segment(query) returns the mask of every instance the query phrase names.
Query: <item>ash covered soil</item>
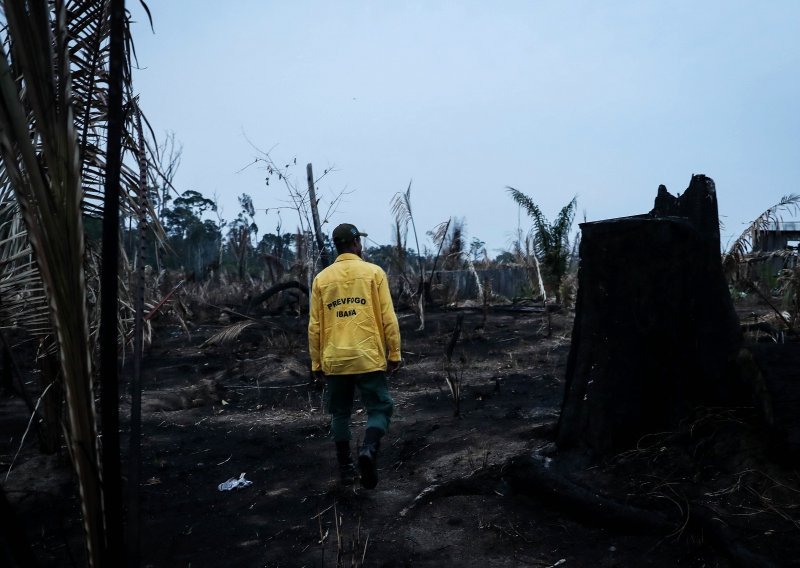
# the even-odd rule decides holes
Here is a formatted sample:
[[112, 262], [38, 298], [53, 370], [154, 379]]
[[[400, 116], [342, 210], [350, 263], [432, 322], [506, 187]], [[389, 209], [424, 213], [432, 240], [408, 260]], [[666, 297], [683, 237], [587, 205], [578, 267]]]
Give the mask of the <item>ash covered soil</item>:
[[[679, 430], [646, 436], [636, 448], [599, 464], [582, 466], [553, 452], [552, 441], [562, 399], [572, 313], [496, 307], [487, 312], [467, 309], [429, 313], [422, 332], [414, 315], [400, 314], [405, 366], [390, 382], [397, 409], [379, 457], [379, 486], [374, 490], [340, 486], [333, 444], [328, 437], [328, 417], [322, 409], [323, 392], [309, 382], [305, 316], [260, 317], [228, 344], [208, 342], [226, 323], [197, 320], [189, 338], [180, 326], [165, 321], [158, 324], [144, 361], [141, 514], [141, 566], [243, 567], [422, 566], [723, 567], [741, 565], [743, 558], [777, 566], [800, 566], [797, 472], [765, 455], [763, 434], [752, 409], [707, 409]], [[74, 482], [66, 455], [40, 456], [34, 441], [27, 440], [3, 486], [43, 566], [76, 566], [85, 562]], [[525, 494], [509, 485], [505, 469], [514, 457], [535, 455], [585, 489], [669, 518], [669, 529], [641, 530], [600, 517], [582, 518], [580, 506], [566, 506], [547, 488]], [[5, 477], [29, 418], [23, 403], [9, 394], [2, 401], [0, 460]], [[453, 353], [451, 374], [461, 381], [460, 415], [455, 417], [453, 400], [446, 382], [445, 352], [459, 313], [464, 315], [462, 333]], [[724, 526], [723, 538], [696, 527], [691, 515], [700, 507]], [[219, 483], [242, 475], [253, 484], [236, 490], [218, 491]], [[357, 443], [366, 417], [359, 406], [352, 425]], [[121, 412], [127, 418], [130, 401], [125, 396]], [[124, 421], [123, 447], [130, 428]]]

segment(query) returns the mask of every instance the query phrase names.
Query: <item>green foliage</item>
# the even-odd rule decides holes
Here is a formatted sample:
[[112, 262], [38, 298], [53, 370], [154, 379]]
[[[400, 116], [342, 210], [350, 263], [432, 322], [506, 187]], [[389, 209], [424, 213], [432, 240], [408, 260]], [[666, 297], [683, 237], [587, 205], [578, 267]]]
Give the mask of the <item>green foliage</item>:
[[[297, 235], [290, 233], [278, 234], [268, 233], [262, 236], [257, 248], [257, 255], [263, 262], [271, 281], [275, 283], [281, 281], [284, 275], [291, 267], [297, 258], [293, 249], [295, 240]], [[280, 232], [280, 226], [276, 229]]]
[[494, 262], [498, 265], [509, 265], [514, 264], [518, 261], [515, 256], [512, 252], [508, 251], [504, 251], [494, 258]]
[[554, 222], [550, 223], [531, 198], [522, 192], [512, 187], [506, 187], [516, 203], [523, 208], [534, 221], [533, 232], [533, 238], [534, 252], [543, 270], [543, 276], [559, 302], [561, 284], [567, 272], [571, 255], [570, 234], [577, 206], [577, 196], [573, 198], [567, 205], [562, 208]]
[[257, 238], [258, 228], [254, 221], [255, 210], [250, 195], [243, 194], [238, 198], [241, 210], [236, 219], [231, 224], [228, 234], [228, 245], [237, 260], [238, 274], [240, 279], [244, 278], [246, 272], [248, 260], [252, 254], [252, 244]]
[[477, 262], [483, 259], [486, 253], [485, 242], [475, 237], [473, 237], [470, 243], [469, 250], [469, 254], [473, 261], [473, 262]]
[[454, 218], [450, 224], [450, 230], [446, 234], [446, 241], [444, 247], [443, 269], [447, 270], [458, 270], [464, 268], [465, 238], [465, 223], [463, 219], [458, 219]]
[[102, 235], [102, 219], [84, 214], [83, 217], [83, 222], [86, 240], [89, 243], [100, 243]]
[[[167, 253], [163, 259], [164, 267], [192, 272], [196, 275], [203, 275], [217, 264], [221, 238], [220, 228], [214, 221], [201, 218], [206, 211], [217, 211], [216, 203], [196, 191], [190, 190], [184, 192], [172, 202], [173, 208], [165, 207], [162, 213], [167, 240]], [[151, 264], [154, 260], [147, 258]]]
[[[395, 245], [379, 245], [366, 248], [364, 252], [365, 259], [372, 263], [376, 264], [382, 268], [389, 274], [401, 275], [405, 272], [409, 263], [412, 267], [417, 265], [420, 260], [414, 249], [410, 248], [399, 248]], [[423, 262], [427, 259], [422, 258]]]
[[257, 248], [259, 254], [268, 254], [274, 256], [282, 262], [287, 267], [297, 258], [293, 251], [294, 242], [296, 235], [292, 233], [285, 233], [281, 235], [272, 233], [266, 233], [262, 238]]
[[187, 239], [192, 229], [199, 225], [203, 225], [202, 216], [206, 211], [217, 211], [216, 204], [211, 200], [204, 197], [201, 193], [191, 190], [187, 190], [179, 197], [174, 200], [172, 208], [165, 208], [163, 212], [163, 217], [166, 231], [168, 236], [179, 236]]
[[[393, 245], [381, 245], [367, 248], [364, 257], [370, 262], [376, 264], [382, 268], [388, 273], [395, 267], [397, 258], [397, 247]], [[407, 251], [403, 248], [403, 256], [407, 255]]]

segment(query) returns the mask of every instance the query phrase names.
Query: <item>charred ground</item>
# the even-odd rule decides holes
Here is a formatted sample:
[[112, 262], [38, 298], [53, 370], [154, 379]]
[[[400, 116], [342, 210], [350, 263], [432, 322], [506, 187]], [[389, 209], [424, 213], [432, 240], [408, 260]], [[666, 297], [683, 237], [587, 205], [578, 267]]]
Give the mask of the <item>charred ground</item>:
[[[485, 315], [480, 309], [429, 313], [422, 332], [414, 315], [401, 313], [405, 367], [391, 382], [397, 413], [380, 455], [380, 483], [375, 491], [340, 487], [321, 391], [309, 383], [304, 316], [262, 316], [228, 343], [208, 342], [229, 323], [206, 317], [195, 320], [190, 338], [181, 327], [166, 320], [157, 325], [146, 357], [143, 389], [142, 510], [142, 566], [350, 566], [356, 560], [367, 566], [735, 566], [747, 558], [778, 566], [797, 565], [799, 496], [796, 470], [776, 460], [754, 408], [700, 409], [690, 424], [642, 439], [638, 447], [599, 464], [585, 464], [576, 456], [558, 456], [551, 443], [559, 412], [573, 316], [567, 312], [550, 313], [535, 307], [494, 307]], [[78, 504], [66, 455], [42, 456], [29, 438], [16, 460], [3, 486], [43, 566], [71, 566], [84, 564]], [[1, 460], [4, 472], [8, 470], [27, 424], [26, 406], [12, 395], [3, 400]], [[572, 490], [550, 484], [547, 477], [569, 479], [569, 485], [664, 523], [636, 522], [595, 511], [596, 504], [571, 500]], [[460, 417], [453, 416], [453, 401], [445, 381], [445, 352], [459, 313], [464, 315], [462, 333], [454, 351], [453, 366], [462, 386]], [[534, 455], [548, 476], [521, 480], [515, 458]], [[220, 493], [218, 484], [244, 473], [252, 486]], [[363, 412], [354, 416], [355, 433], [364, 427]]]

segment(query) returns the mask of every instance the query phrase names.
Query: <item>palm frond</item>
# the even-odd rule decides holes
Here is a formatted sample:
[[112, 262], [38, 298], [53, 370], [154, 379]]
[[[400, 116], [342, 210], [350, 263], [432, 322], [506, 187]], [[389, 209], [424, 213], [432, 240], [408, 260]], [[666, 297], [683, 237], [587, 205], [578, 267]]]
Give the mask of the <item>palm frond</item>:
[[[463, 219], [454, 219], [451, 225], [451, 229], [448, 238], [446, 255], [445, 259], [450, 264], [449, 268], [454, 269], [459, 268], [460, 262], [464, 255], [465, 249], [465, 223]], [[448, 267], [446, 263], [444, 267]]]
[[569, 240], [569, 232], [571, 229], [574, 219], [577, 207], [577, 195], [567, 205], [562, 208], [552, 226], [553, 232], [557, 239], [567, 245]]
[[[72, 118], [73, 126], [69, 128], [68, 117], [62, 120], [64, 129], [78, 135], [81, 192], [77, 198], [84, 213], [96, 217], [102, 216], [103, 184], [105, 173], [105, 129], [107, 124], [108, 76], [109, 45], [107, 39], [109, 28], [109, 1], [89, 2], [85, 0], [68, 0], [58, 28], [68, 31], [57, 34], [50, 47], [41, 38], [42, 32], [36, 38], [24, 37], [25, 49], [11, 48], [9, 67], [15, 77], [20, 76], [23, 67], [31, 59], [42, 69], [46, 68], [47, 57], [52, 58], [51, 77], [43, 77], [43, 88], [25, 89], [23, 100], [33, 127], [48, 126], [42, 132], [38, 132], [33, 140], [36, 150], [47, 160], [52, 154], [52, 150], [45, 156], [45, 150], [62, 148], [66, 142], [53, 131], [52, 109], [65, 108], [63, 101], [45, 105], [43, 118], [35, 119], [41, 104], [33, 108], [27, 97], [28, 93], [38, 101], [48, 97], [62, 85], [71, 87]], [[32, 167], [33, 162], [27, 154], [26, 169], [20, 170], [12, 164], [0, 166], [0, 206], [4, 212], [9, 207], [20, 220], [21, 211], [12, 187], [11, 176], [15, 177], [16, 185], [20, 187], [20, 176], [38, 169]], [[138, 207], [134, 197], [138, 188], [138, 175], [127, 164], [122, 163], [121, 206], [124, 214], [131, 217]], [[148, 202], [148, 213], [153, 220], [151, 227], [156, 238], [163, 242], [163, 229]], [[87, 269], [86, 280], [95, 288], [99, 279], [99, 267], [89, 263]], [[130, 131], [134, 128], [129, 112], [124, 138], [126, 151], [133, 154]], [[21, 223], [12, 238], [28, 243], [27, 228]], [[30, 49], [49, 50], [44, 56], [34, 57]], [[49, 307], [42, 302], [36, 309], [42, 310], [42, 317], [49, 312]], [[49, 203], [40, 195], [33, 195], [33, 203]], [[18, 10], [11, 13], [11, 21], [16, 22], [22, 13]], [[56, 196], [50, 209], [59, 209], [61, 202]], [[138, 108], [138, 100], [134, 100], [128, 88], [129, 100]], [[27, 285], [19, 277], [12, 282], [22, 286]], [[9, 46], [20, 43], [15, 38], [13, 43], [8, 41]], [[130, 271], [129, 265], [123, 265], [123, 271]], [[97, 324], [97, 318], [92, 318], [92, 325]], [[60, 57], [56, 57], [56, 53], [68, 53]], [[59, 155], [69, 156], [58, 149]], [[36, 94], [43, 89], [45, 94]], [[130, 77], [130, 69], [125, 72]]]
[[391, 201], [391, 211], [399, 227], [404, 231], [406, 230], [409, 223], [412, 219], [410, 196], [411, 182], [405, 192], [397, 192], [393, 197]]
[[424, 266], [419, 244], [418, 238], [411, 206], [410, 195], [412, 181], [411, 179], [405, 192], [399, 192], [393, 197], [391, 210], [399, 226], [405, 229], [410, 222], [413, 231], [419, 266], [420, 278], [420, 283], [424, 281]]
[[532, 217], [538, 228], [539, 227], [547, 227], [549, 224], [539, 208], [531, 198], [522, 192], [510, 186], [505, 187], [511, 195], [513, 200], [526, 211], [529, 216]]
[[433, 261], [432, 268], [430, 273], [429, 284], [432, 280], [435, 273], [439, 258], [447, 236], [449, 228], [453, 219], [451, 218], [437, 225], [429, 233], [433, 241], [437, 246], [437, 251]]
[[790, 194], [781, 198], [779, 202], [767, 209], [754, 219], [733, 243], [729, 246], [728, 251], [723, 254], [723, 270], [728, 274], [732, 273], [737, 265], [741, 263], [752, 249], [760, 233], [779, 223], [781, 219], [780, 215], [782, 211], [797, 213], [800, 206], [800, 194]]
[[103, 493], [97, 473], [100, 464], [92, 380], [85, 276], [83, 263], [84, 245], [81, 207], [82, 195], [79, 146], [75, 124], [66, 14], [66, 6], [62, 3], [5, 1], [4, 7], [11, 47], [8, 53], [3, 48], [0, 58], [0, 154], [6, 174], [23, 217], [45, 290], [60, 359], [68, 410], [68, 444], [80, 487], [83, 517], [90, 563], [97, 565], [104, 546]]
[[435, 246], [440, 247], [444, 241], [447, 235], [452, 219], [448, 219], [447, 221], [443, 221], [437, 225], [430, 231], [428, 233]]
[[394, 244], [400, 249], [405, 249], [406, 244], [407, 240], [407, 228], [404, 230], [399, 221], [396, 218], [393, 227], [393, 232]]
[[516, 203], [523, 208], [534, 221], [533, 242], [535, 254], [543, 257], [550, 255], [558, 243], [554, 241], [552, 228], [549, 222], [540, 209], [531, 198], [522, 192], [512, 187], [506, 186], [509, 192]]
[[207, 339], [200, 347], [206, 347], [210, 345], [223, 345], [228, 344], [236, 340], [244, 330], [256, 324], [255, 321], [247, 321], [238, 322], [227, 327], [216, 333]]
[[[107, 141], [110, 0], [79, 0], [18, 2], [3, 0], [3, 14], [6, 24], [0, 70], [0, 217], [4, 222], [0, 227], [0, 291], [3, 322], [19, 324], [35, 335], [53, 335], [59, 351], [68, 405], [68, 442], [79, 480], [91, 563], [95, 563], [103, 546], [102, 493], [97, 474], [99, 467], [90, 350], [95, 333], [90, 331], [87, 298], [87, 280], [97, 282], [96, 264], [85, 261], [82, 215], [101, 215], [106, 163], [104, 147]], [[139, 175], [123, 162], [121, 191], [123, 211], [130, 216], [135, 210]], [[126, 151], [135, 155], [133, 115], [128, 111], [123, 142]], [[130, 87], [130, 59], [124, 70], [129, 109], [134, 105]], [[24, 226], [14, 220], [24, 218]], [[154, 222], [157, 235], [161, 226]]]

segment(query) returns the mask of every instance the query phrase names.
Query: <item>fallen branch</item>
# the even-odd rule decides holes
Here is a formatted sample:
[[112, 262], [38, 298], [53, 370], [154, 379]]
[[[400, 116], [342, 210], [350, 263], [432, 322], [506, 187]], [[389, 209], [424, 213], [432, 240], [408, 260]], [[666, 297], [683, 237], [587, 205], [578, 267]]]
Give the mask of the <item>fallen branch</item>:
[[148, 314], [144, 316], [144, 321], [147, 321], [152, 318], [165, 303], [170, 299], [172, 295], [184, 285], [185, 280], [181, 280], [170, 292], [166, 294], [158, 304], [152, 308]]
[[307, 382], [299, 383], [287, 385], [267, 386], [243, 386], [231, 387], [231, 390], [239, 391], [240, 390], [259, 390], [280, 389], [291, 388], [312, 387], [314, 383]]
[[47, 394], [48, 390], [52, 387], [54, 383], [50, 383], [44, 390], [38, 399], [29, 419], [25, 432], [24, 432], [19, 446], [15, 454], [12, 459], [5, 477], [5, 481], [7, 481], [15, 462], [21, 451], [32, 424], [37, 416], [38, 409], [41, 402]]

